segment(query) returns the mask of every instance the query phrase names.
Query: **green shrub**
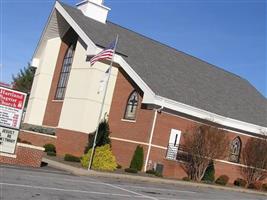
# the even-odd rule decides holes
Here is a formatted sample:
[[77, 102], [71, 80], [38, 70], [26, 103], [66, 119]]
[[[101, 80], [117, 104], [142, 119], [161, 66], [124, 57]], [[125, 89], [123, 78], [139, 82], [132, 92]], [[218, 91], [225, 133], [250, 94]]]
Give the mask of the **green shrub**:
[[43, 147], [45, 148], [45, 152], [55, 152], [56, 154], [56, 148], [54, 144], [45, 144]]
[[185, 181], [190, 181], [192, 180], [188, 177], [183, 177], [182, 180]]
[[132, 173], [138, 173], [138, 170], [133, 168], [127, 168], [126, 167], [125, 172]]
[[144, 155], [143, 151], [143, 147], [138, 145], [139, 146], [137, 146], [132, 159], [130, 166], [130, 168], [136, 169], [137, 171], [141, 171], [142, 167], [143, 167]]
[[65, 161], [76, 162], [80, 162], [80, 158], [76, 156], [69, 154], [65, 154], [64, 159]]
[[[112, 145], [111, 144], [109, 136], [110, 132], [110, 131], [108, 122], [105, 120], [101, 122], [100, 121], [98, 133], [96, 141], [96, 147], [101, 146], [108, 144]], [[86, 147], [84, 152], [87, 153], [93, 146], [94, 139], [95, 133], [93, 133], [88, 135], [88, 143]]]
[[257, 181], [258, 182], [250, 183], [247, 187], [247, 188], [252, 189], [260, 190], [262, 186], [261, 182]]
[[239, 178], [237, 178], [234, 182], [234, 184], [235, 186], [244, 187], [247, 185], [247, 181], [243, 179]]
[[50, 156], [56, 156], [56, 153], [54, 152], [47, 152], [47, 155]]
[[[117, 165], [115, 158], [115, 157], [112, 152], [109, 144], [106, 144], [106, 145], [98, 147], [95, 149], [94, 160], [93, 158], [92, 168], [95, 169], [100, 170], [113, 171], [116, 169]], [[89, 162], [90, 157], [92, 152], [92, 149], [90, 149], [87, 154], [83, 155], [82, 160], [81, 158], [81, 163], [83, 167], [88, 168]]]
[[262, 189], [263, 191], [267, 191], [267, 183], [263, 184], [262, 185]]
[[226, 175], [222, 175], [220, 176], [216, 179], [215, 183], [221, 185], [226, 185], [228, 183], [229, 179], [230, 178]]
[[215, 170], [213, 161], [212, 161], [207, 168], [202, 179], [202, 181], [209, 183], [210, 183], [214, 182], [215, 178]]

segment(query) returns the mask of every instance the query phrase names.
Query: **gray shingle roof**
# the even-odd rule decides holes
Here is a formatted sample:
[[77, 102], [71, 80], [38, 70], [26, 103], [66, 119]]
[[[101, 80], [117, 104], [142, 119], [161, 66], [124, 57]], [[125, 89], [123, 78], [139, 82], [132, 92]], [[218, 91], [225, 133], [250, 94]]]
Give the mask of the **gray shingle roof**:
[[119, 41], [117, 51], [128, 56], [124, 58], [135, 71], [146, 83], [153, 91], [155, 94], [189, 105], [227, 117], [262, 126], [267, 127], [267, 99], [262, 95], [246, 80], [242, 78], [199, 59], [182, 52], [115, 24], [109, 21], [105, 24], [98, 22], [83, 15], [81, 11], [65, 4], [61, 3], [62, 6], [88, 36], [98, 45], [104, 47], [119, 34]]

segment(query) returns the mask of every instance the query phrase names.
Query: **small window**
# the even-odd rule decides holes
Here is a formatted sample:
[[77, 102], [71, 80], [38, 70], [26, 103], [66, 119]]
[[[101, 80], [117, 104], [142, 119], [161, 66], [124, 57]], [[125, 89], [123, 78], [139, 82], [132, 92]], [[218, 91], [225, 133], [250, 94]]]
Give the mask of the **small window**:
[[71, 45], [68, 49], [66, 53], [64, 58], [62, 67], [58, 83], [55, 98], [57, 100], [63, 100], [64, 98], [66, 88], [70, 72], [73, 59], [74, 51], [74, 45]]
[[138, 103], [138, 94], [135, 90], [134, 92], [132, 92], [128, 99], [126, 108], [124, 118], [130, 120], [135, 120], [136, 116], [136, 114]]
[[237, 163], [239, 162], [240, 155], [241, 149], [241, 141], [240, 137], [238, 137], [234, 138], [231, 142], [230, 146], [230, 150], [229, 161]]

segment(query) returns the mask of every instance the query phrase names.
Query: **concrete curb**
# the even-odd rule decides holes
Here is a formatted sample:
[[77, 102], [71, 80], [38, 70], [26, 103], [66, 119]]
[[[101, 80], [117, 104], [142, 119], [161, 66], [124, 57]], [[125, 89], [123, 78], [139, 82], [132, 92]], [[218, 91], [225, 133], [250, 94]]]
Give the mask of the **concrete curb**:
[[197, 187], [210, 188], [223, 190], [239, 192], [254, 194], [258, 194], [267, 196], [267, 193], [258, 191], [240, 188], [226, 187], [227, 186], [212, 185], [200, 183], [196, 183], [177, 180], [168, 179], [153, 177], [136, 176], [136, 175], [121, 174], [102, 172], [95, 171], [91, 170], [90, 171], [80, 168], [74, 167], [69, 165], [45, 158], [41, 160], [46, 163], [48, 163], [49, 166], [66, 171], [67, 171], [75, 175], [82, 176], [89, 176], [100, 177], [115, 178], [135, 180], [146, 182], [161, 183], [180, 185], [190, 186]]

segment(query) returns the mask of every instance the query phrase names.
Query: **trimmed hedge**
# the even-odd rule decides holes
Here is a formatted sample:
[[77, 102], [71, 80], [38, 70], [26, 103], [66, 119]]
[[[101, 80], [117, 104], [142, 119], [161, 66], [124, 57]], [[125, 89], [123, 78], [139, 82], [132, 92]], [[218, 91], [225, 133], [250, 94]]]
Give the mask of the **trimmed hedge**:
[[143, 166], [144, 158], [144, 156], [143, 147], [139, 145], [137, 146], [132, 159], [131, 161], [130, 168], [135, 169], [138, 171], [141, 171]]
[[64, 159], [65, 161], [74, 162], [80, 162], [80, 158], [76, 156], [69, 154], [65, 154]]
[[226, 185], [228, 183], [229, 179], [230, 178], [226, 175], [222, 175], [220, 176], [216, 179], [215, 183], [221, 185]]
[[138, 173], [138, 170], [133, 168], [127, 168], [123, 171], [130, 173]]
[[56, 148], [54, 144], [45, 144], [43, 147], [45, 148], [45, 152], [52, 152], [56, 153]]
[[244, 187], [247, 185], [247, 181], [243, 179], [239, 178], [237, 178], [234, 182], [234, 184], [235, 186]]

